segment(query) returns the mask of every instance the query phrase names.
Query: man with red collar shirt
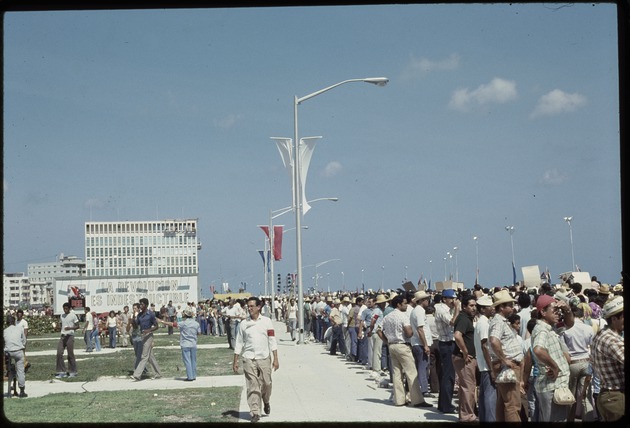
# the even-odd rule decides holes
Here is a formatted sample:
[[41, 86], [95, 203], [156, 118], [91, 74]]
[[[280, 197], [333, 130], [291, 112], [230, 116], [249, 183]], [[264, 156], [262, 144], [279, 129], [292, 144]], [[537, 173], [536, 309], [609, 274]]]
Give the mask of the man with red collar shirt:
[[[246, 379], [247, 397], [248, 404], [250, 408], [251, 422], [258, 422], [260, 418], [260, 407], [262, 399], [265, 414], [270, 414], [270, 398], [272, 390], [272, 370], [278, 370], [279, 364], [275, 334], [271, 319], [261, 315], [262, 303], [258, 297], [249, 297], [247, 301], [247, 309], [251, 317], [240, 322], [236, 337], [233, 364], [233, 372], [238, 373], [238, 358], [242, 357], [244, 375]], [[273, 363], [270, 357], [273, 353]]]

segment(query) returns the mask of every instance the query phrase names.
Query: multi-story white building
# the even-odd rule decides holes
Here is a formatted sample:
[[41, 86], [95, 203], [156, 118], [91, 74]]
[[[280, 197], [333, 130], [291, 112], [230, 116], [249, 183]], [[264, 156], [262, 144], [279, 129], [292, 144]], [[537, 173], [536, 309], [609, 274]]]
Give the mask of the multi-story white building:
[[30, 291], [30, 285], [28, 277], [22, 272], [17, 273], [3, 273], [3, 308], [15, 308], [22, 304], [24, 304], [29, 301]]
[[65, 256], [62, 252], [59, 256], [58, 261], [43, 263], [31, 263], [27, 265], [28, 277], [31, 283], [48, 283], [52, 285], [54, 279], [59, 277], [82, 276], [86, 275], [85, 268], [85, 262], [77, 256]]
[[202, 248], [197, 236], [197, 219], [171, 219], [158, 221], [85, 222], [85, 256], [86, 264], [84, 277], [57, 279], [55, 289], [55, 313], [62, 313], [62, 303], [72, 297], [77, 305], [84, 304], [99, 312], [122, 309], [124, 305], [130, 306], [141, 298], [146, 297], [159, 308], [170, 300], [175, 304], [185, 304], [191, 301], [197, 301], [198, 291], [198, 251]]

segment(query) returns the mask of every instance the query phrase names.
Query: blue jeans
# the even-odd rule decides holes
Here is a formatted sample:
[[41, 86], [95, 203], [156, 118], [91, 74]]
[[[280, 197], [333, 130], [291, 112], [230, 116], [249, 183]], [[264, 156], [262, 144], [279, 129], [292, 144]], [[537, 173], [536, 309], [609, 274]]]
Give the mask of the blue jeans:
[[109, 341], [109, 347], [111, 348], [115, 348], [116, 346], [116, 327], [108, 327]]
[[315, 319], [314, 326], [314, 337], [315, 341], [321, 341], [321, 337], [322, 333], [321, 334], [322, 325], [322, 321], [320, 317], [316, 317]]
[[490, 371], [480, 372], [480, 382], [478, 396], [478, 414], [480, 422], [496, 422], [496, 400], [497, 398], [495, 386], [491, 383], [491, 375]]
[[430, 355], [424, 352], [424, 347], [419, 345], [412, 346], [412, 351], [416, 365], [421, 393], [425, 394], [429, 392], [428, 385], [428, 371], [429, 361]]
[[182, 357], [184, 364], [186, 368], [187, 379], [192, 380], [196, 379], [196, 359], [197, 347], [182, 347], [181, 349], [182, 353]]
[[357, 332], [355, 328], [356, 327], [348, 327], [348, 333], [350, 336], [350, 354], [355, 357], [357, 356]]
[[97, 352], [101, 351], [101, 346], [99, 333], [99, 329], [97, 327], [96, 329], [92, 330], [90, 338], [91, 338], [91, 341], [94, 341], [94, 346]]
[[332, 338], [330, 352], [331, 355], [336, 355], [337, 347], [338, 346], [341, 353], [344, 354], [346, 353], [345, 342], [343, 338], [342, 329], [341, 325], [337, 325], [332, 327]]
[[438, 410], [444, 412], [451, 411], [454, 407], [452, 403], [454, 388], [455, 376], [455, 372], [452, 360], [454, 341], [445, 342], [440, 340], [438, 343], [438, 349], [442, 367], [442, 374], [440, 380], [440, 388], [438, 400]]
[[84, 334], [84, 340], [86, 344], [86, 351], [88, 352], [92, 352], [93, 348], [91, 337], [92, 337], [92, 331], [86, 331]]

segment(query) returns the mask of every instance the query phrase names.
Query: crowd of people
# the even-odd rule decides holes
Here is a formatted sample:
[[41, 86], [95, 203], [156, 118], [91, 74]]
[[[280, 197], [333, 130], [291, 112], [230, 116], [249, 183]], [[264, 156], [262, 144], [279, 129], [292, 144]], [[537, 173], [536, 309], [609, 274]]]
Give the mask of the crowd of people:
[[[347, 360], [360, 363], [373, 372], [371, 377], [392, 388], [394, 404], [430, 407], [425, 398], [437, 398], [437, 411], [446, 414], [457, 414], [460, 422], [510, 422], [615, 421], [625, 415], [625, 394], [623, 311], [623, 287], [621, 283], [613, 287], [597, 282], [595, 277], [590, 284], [569, 283], [553, 286], [545, 282], [537, 289], [527, 289], [523, 286], [485, 288], [476, 284], [473, 290], [409, 291], [400, 290], [385, 292], [316, 294], [304, 297], [304, 340], [325, 344], [331, 355], [344, 354]], [[285, 321], [293, 339], [295, 321], [291, 315], [295, 299], [279, 297], [274, 306], [279, 309], [274, 315], [278, 321]], [[561, 395], [565, 390], [570, 392], [568, 402]]]
[[[292, 341], [298, 338], [298, 317], [303, 314], [304, 341], [323, 344], [331, 355], [343, 354], [345, 359], [363, 365], [381, 385], [392, 389], [392, 401], [398, 406], [434, 407], [426, 399], [437, 398], [436, 411], [446, 414], [457, 414], [460, 422], [533, 422], [616, 421], [625, 415], [624, 322], [622, 283], [612, 287], [594, 279], [591, 284], [568, 283], [554, 287], [547, 283], [534, 290], [522, 286], [487, 288], [477, 285], [472, 289], [418, 290], [318, 293], [305, 296], [301, 312], [295, 296], [277, 296], [273, 303], [262, 298], [215, 300], [176, 306], [171, 302], [158, 309], [145, 298], [121, 311], [98, 314], [86, 307], [81, 322], [68, 303], [63, 304], [56, 362], [57, 378], [78, 376], [73, 339], [78, 330], [82, 332], [87, 352], [99, 351], [106, 337], [110, 348], [132, 345], [136, 356], [132, 378], [137, 381], [148, 376], [147, 367], [152, 369], [154, 378], [161, 378], [160, 367], [153, 353], [153, 333], [163, 324], [171, 335], [178, 328], [187, 382], [196, 380], [197, 334], [225, 336], [229, 347], [234, 350], [234, 371], [238, 369], [238, 358], [243, 358], [252, 418], [260, 413], [261, 406], [268, 415], [272, 369], [278, 369], [275, 335], [270, 319], [285, 322]], [[25, 355], [28, 326], [22, 310], [7, 314], [7, 327], [4, 332], [5, 356], [15, 361], [21, 397], [26, 397], [24, 368], [28, 366]]]

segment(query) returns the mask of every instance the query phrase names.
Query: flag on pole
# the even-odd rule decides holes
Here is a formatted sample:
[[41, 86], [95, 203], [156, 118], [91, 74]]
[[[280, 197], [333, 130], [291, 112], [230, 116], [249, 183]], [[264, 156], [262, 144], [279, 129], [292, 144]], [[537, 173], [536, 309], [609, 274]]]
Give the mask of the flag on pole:
[[516, 272], [514, 262], [512, 262], [513, 279], [513, 280], [512, 284], [516, 284]]
[[267, 269], [267, 273], [271, 271], [270, 267], [270, 263], [268, 263], [271, 257], [270, 250], [267, 250], [267, 254], [265, 257], [265, 251], [263, 250], [258, 250], [259, 253], [263, 261], [263, 264], [266, 265]]
[[288, 173], [291, 180], [292, 196], [292, 207], [295, 207], [295, 192], [293, 178], [293, 171], [294, 167], [293, 160], [293, 155], [292, 138], [281, 138], [273, 137], [276, 143], [278, 150], [280, 153], [283, 164]]
[[281, 260], [282, 256], [282, 244], [283, 230], [283, 226], [281, 225], [279, 226], [274, 226], [274, 241], [273, 248], [274, 260], [277, 261]]
[[302, 197], [302, 215], [306, 214], [311, 208], [307, 201], [305, 193], [305, 185], [309, 167], [313, 152], [317, 141], [320, 137], [307, 137], [300, 139], [299, 153], [300, 157], [300, 193]]

